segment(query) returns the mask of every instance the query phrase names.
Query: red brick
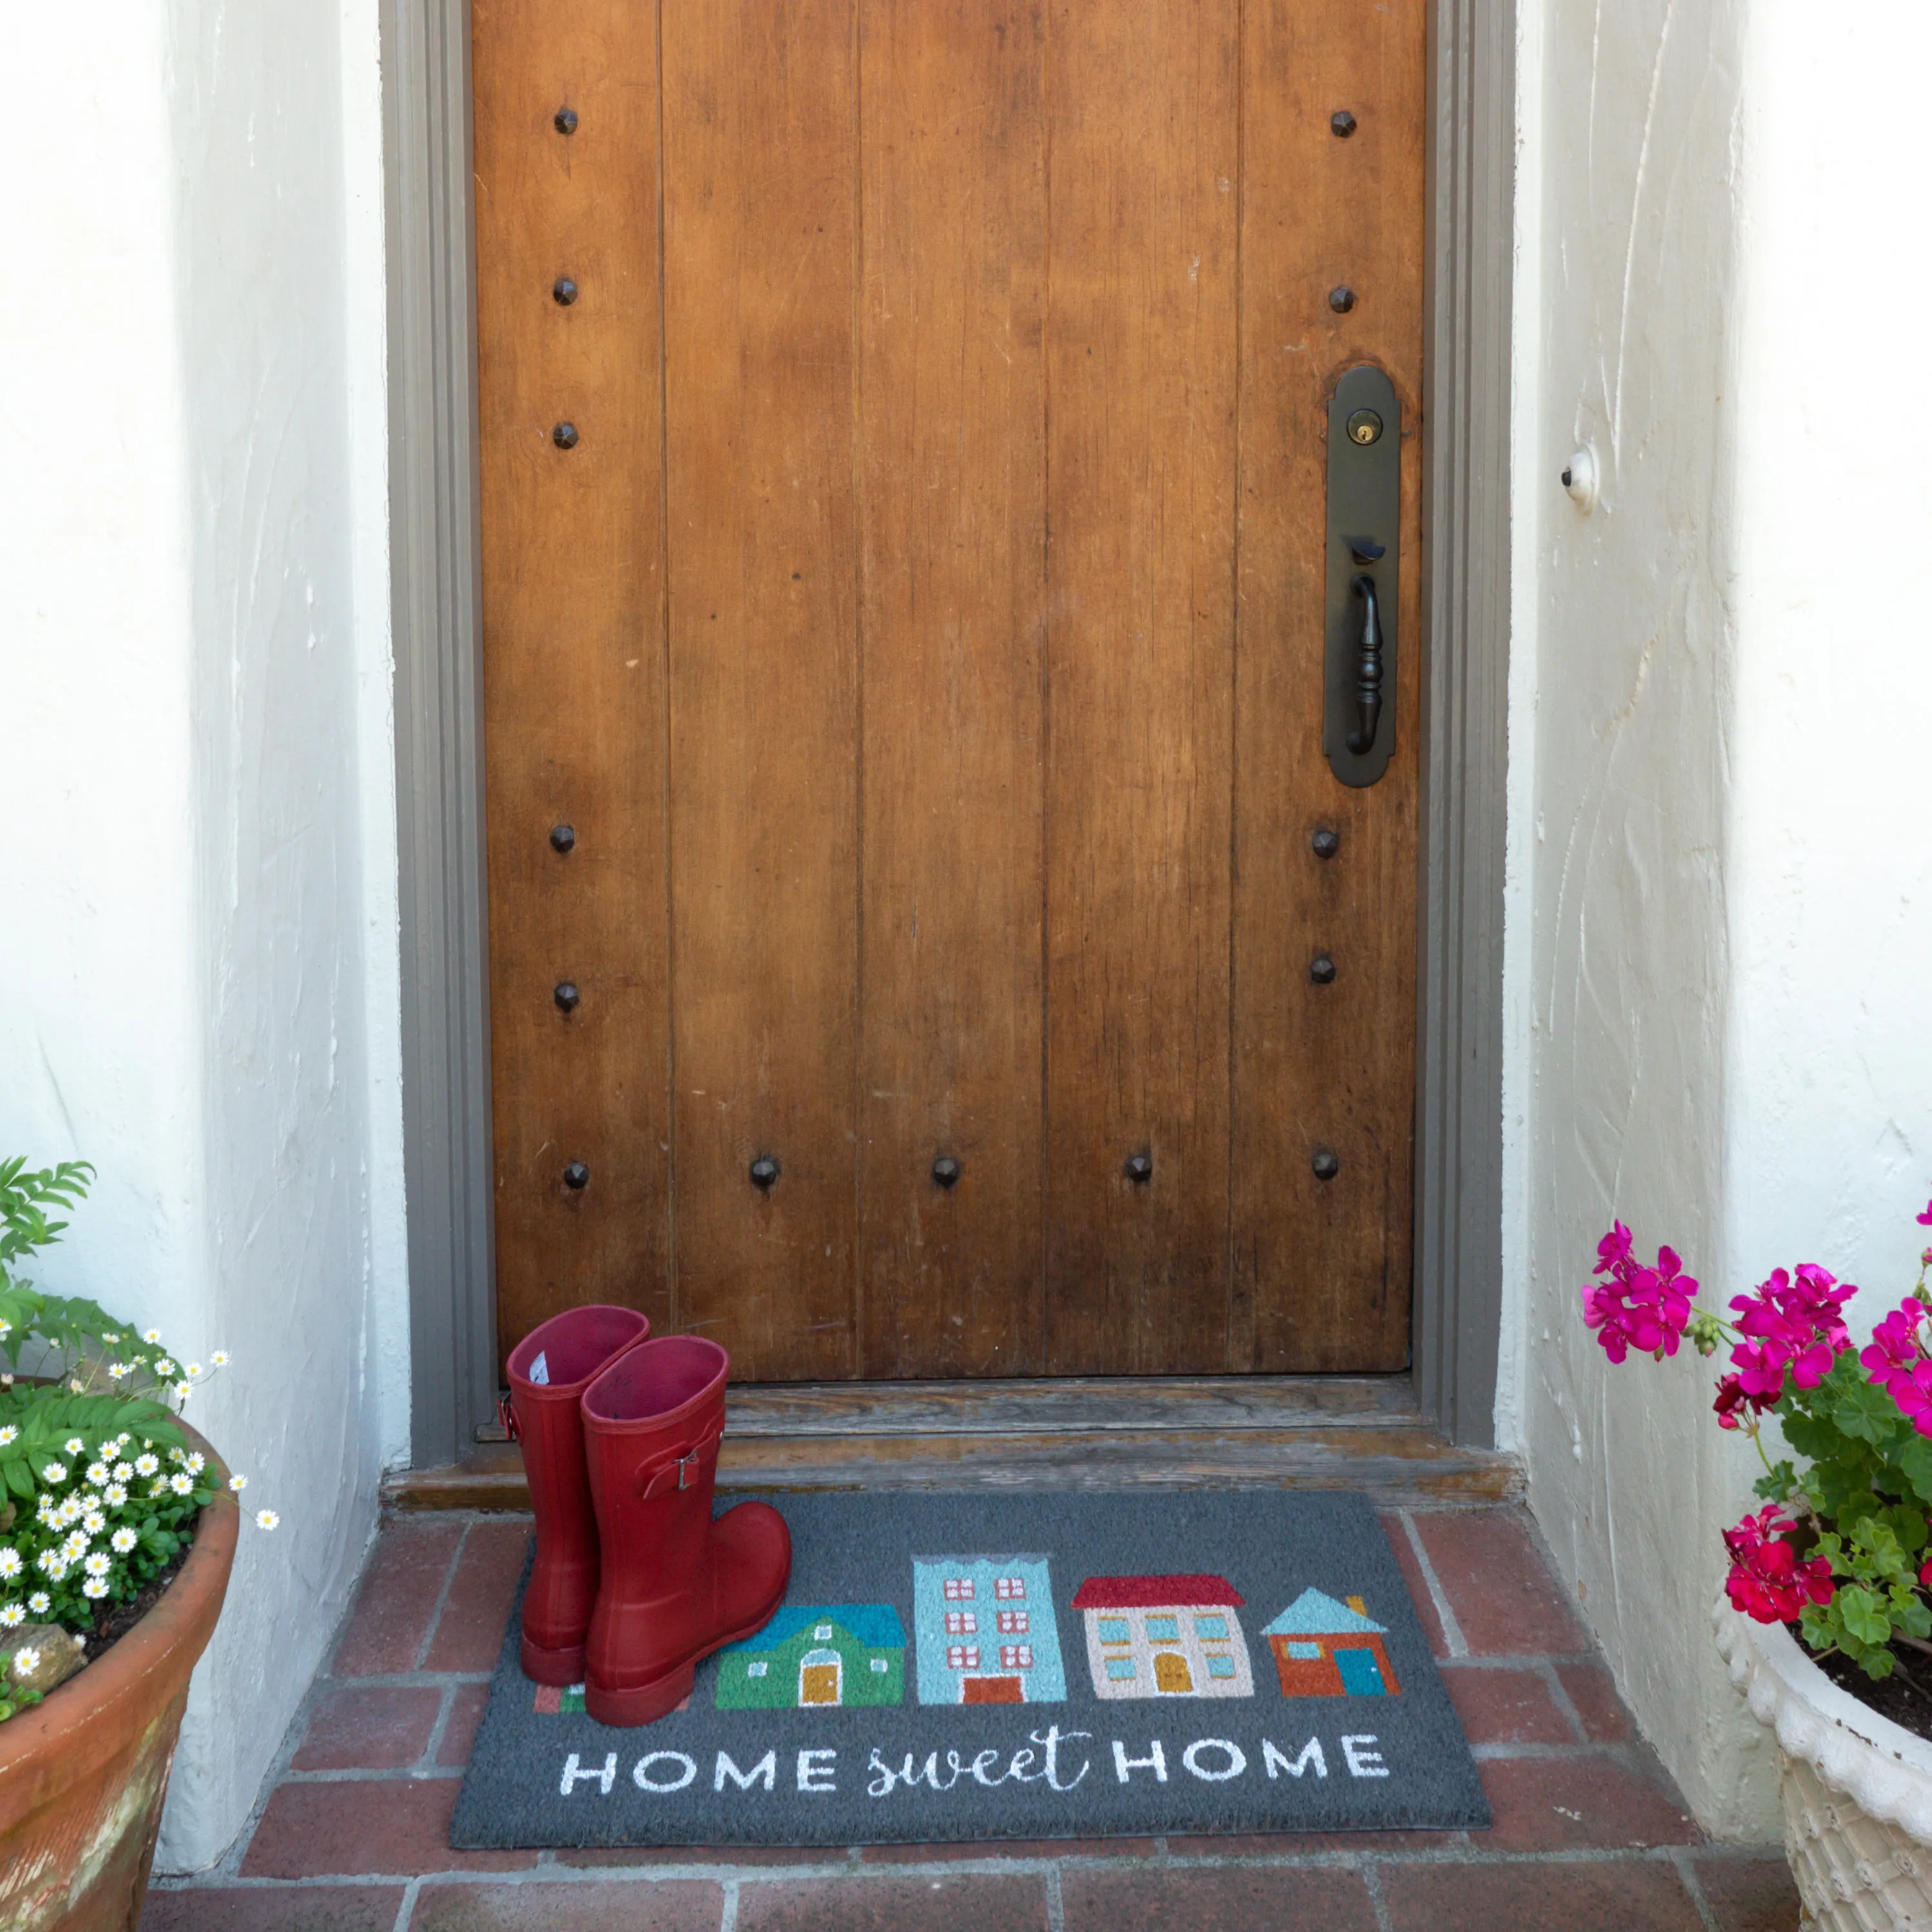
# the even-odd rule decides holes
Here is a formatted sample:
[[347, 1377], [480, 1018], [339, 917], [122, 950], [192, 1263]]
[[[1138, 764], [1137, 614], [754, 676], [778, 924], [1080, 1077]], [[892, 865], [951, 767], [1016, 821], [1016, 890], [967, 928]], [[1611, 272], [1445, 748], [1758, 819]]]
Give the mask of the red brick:
[[1156, 1847], [1153, 1838], [1059, 1839], [1028, 1840], [989, 1838], [983, 1840], [946, 1843], [885, 1844], [864, 1847], [860, 1856], [868, 1864], [944, 1863], [992, 1858], [1024, 1859], [1111, 1858], [1130, 1862], [1152, 1856]]
[[629, 1868], [681, 1864], [715, 1864], [824, 1868], [830, 1874], [849, 1869], [850, 1858], [845, 1849], [770, 1845], [710, 1846], [674, 1846], [590, 1847], [557, 1850], [554, 1856], [557, 1864], [578, 1869]]
[[1617, 1693], [1609, 1670], [1599, 1664], [1586, 1663], [1558, 1665], [1558, 1677], [1582, 1720], [1586, 1737], [1592, 1742], [1624, 1742], [1635, 1735], [1629, 1714]]
[[365, 1571], [358, 1602], [331, 1666], [334, 1675], [350, 1677], [410, 1671], [416, 1669], [452, 1559], [462, 1538], [460, 1523], [398, 1521], [384, 1526]]
[[1624, 1861], [1612, 1863], [1454, 1864], [1380, 1867], [1379, 1877], [1395, 1932], [1700, 1932], [1701, 1919], [1672, 1868], [1666, 1863]]
[[1472, 1832], [1472, 1842], [1479, 1852], [1642, 1847], [1698, 1842], [1698, 1828], [1660, 1784], [1635, 1774], [1616, 1757], [1606, 1752], [1573, 1758], [1491, 1759], [1480, 1762], [1479, 1770], [1495, 1816], [1491, 1831]]
[[415, 1765], [427, 1747], [440, 1706], [440, 1694], [434, 1690], [372, 1688], [340, 1688], [331, 1692], [312, 1715], [306, 1735], [292, 1762], [296, 1770], [395, 1769]]
[[976, 1932], [1046, 1932], [1047, 1906], [1043, 1880], [1034, 1876], [963, 1876], [944, 1878], [854, 1878], [740, 1883], [737, 1920], [738, 1932], [955, 1932], [969, 1926]]
[[1439, 1660], [1449, 1654], [1433, 1599], [1400, 1516], [1390, 1513], [1382, 1516], [1382, 1524], [1408, 1588], [1416, 1613], [1428, 1640], [1432, 1654]]
[[1363, 1880], [1355, 1872], [1315, 1868], [1235, 1868], [1162, 1872], [1156, 1880], [1139, 1873], [1082, 1870], [1063, 1873], [1061, 1886], [1066, 1932], [1256, 1932], [1261, 1928], [1318, 1927], [1324, 1932], [1372, 1932], [1376, 1918]]
[[464, 1542], [452, 1587], [425, 1661], [431, 1671], [493, 1671], [499, 1660], [515, 1589], [529, 1547], [532, 1529], [526, 1519], [474, 1522]]
[[1442, 1672], [1467, 1738], [1472, 1744], [1493, 1743], [1568, 1744], [1576, 1742], [1572, 1724], [1556, 1704], [1543, 1676], [1534, 1670], [1446, 1666]]
[[448, 1778], [424, 1780], [393, 1779], [282, 1784], [272, 1792], [242, 1864], [244, 1876], [298, 1878], [327, 1875], [418, 1874], [464, 1870], [503, 1871], [526, 1868], [536, 1862], [532, 1850], [460, 1852], [449, 1848], [448, 1828], [460, 1780]]
[[1298, 1857], [1336, 1852], [1365, 1856], [1377, 1852], [1400, 1855], [1464, 1849], [1469, 1843], [1468, 1834], [1459, 1830], [1298, 1832], [1272, 1834], [1236, 1834], [1170, 1836], [1166, 1840], [1169, 1852], [1176, 1857], [1234, 1858]]
[[444, 1885], [424, 1888], [410, 1922], [410, 1932], [716, 1932], [722, 1918], [723, 1892], [716, 1883], [688, 1880], [531, 1882], [514, 1885]]
[[1589, 1646], [1574, 1612], [1568, 1594], [1544, 1564], [1522, 1519], [1512, 1510], [1498, 1510], [1416, 1514], [1417, 1530], [1472, 1654], [1527, 1655], [1577, 1653]]
[[140, 1922], [140, 1932], [392, 1932], [404, 1894], [401, 1886], [343, 1886], [262, 1888], [194, 1886], [178, 1889], [151, 1889]]
[[1783, 1856], [1775, 1853], [1764, 1856], [1744, 1856], [1702, 1858], [1695, 1862], [1696, 1873], [1721, 1932], [1795, 1932], [1801, 1922], [1801, 1901]]
[[488, 1697], [490, 1687], [486, 1684], [461, 1684], [456, 1688], [451, 1714], [437, 1756], [437, 1762], [442, 1766], [466, 1766]]

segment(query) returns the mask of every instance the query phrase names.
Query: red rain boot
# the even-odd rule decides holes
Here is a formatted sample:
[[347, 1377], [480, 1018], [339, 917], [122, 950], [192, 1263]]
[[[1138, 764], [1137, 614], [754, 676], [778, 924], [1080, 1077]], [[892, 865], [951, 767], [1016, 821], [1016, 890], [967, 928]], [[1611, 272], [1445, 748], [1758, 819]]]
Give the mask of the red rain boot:
[[585, 1708], [598, 1722], [622, 1726], [648, 1724], [674, 1710], [692, 1691], [696, 1663], [710, 1653], [761, 1628], [780, 1606], [790, 1576], [790, 1532], [778, 1511], [760, 1502], [742, 1503], [714, 1522], [712, 1505], [717, 1456], [724, 1426], [728, 1354], [709, 1340], [680, 1336], [658, 1338], [620, 1357], [584, 1392], [581, 1410], [591, 1487], [603, 1552], [602, 1580], [586, 1642]]
[[521, 1666], [526, 1676], [540, 1684], [568, 1688], [584, 1681], [586, 1636], [598, 1592], [600, 1564], [596, 1526], [587, 1479], [579, 1401], [586, 1385], [616, 1356], [646, 1340], [650, 1327], [645, 1316], [627, 1308], [592, 1304], [571, 1310], [540, 1324], [512, 1352], [508, 1365], [513, 1430], [520, 1442], [536, 1520], [538, 1548], [522, 1606]]

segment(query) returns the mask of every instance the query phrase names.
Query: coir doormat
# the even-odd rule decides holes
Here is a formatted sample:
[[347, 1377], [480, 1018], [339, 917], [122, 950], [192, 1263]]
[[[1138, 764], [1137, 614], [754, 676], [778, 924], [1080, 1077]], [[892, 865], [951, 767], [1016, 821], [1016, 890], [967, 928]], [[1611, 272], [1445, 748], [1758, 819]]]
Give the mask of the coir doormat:
[[584, 1713], [580, 1694], [538, 1688], [520, 1674], [514, 1613], [452, 1821], [458, 1849], [734, 1844], [815, 1845], [1195, 1832], [1486, 1826], [1490, 1816], [1475, 1768], [1380, 1524], [1359, 1497], [1168, 1492], [1138, 1496], [903, 1494], [775, 1496], [794, 1535], [794, 1567], [786, 1603], [764, 1630], [701, 1664], [688, 1705], [648, 1727], [610, 1729]]

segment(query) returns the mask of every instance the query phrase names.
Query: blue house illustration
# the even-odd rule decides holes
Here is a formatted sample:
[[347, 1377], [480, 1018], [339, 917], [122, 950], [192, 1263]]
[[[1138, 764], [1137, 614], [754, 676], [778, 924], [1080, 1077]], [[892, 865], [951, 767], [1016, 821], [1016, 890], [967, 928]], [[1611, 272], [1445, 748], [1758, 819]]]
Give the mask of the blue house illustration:
[[919, 1700], [922, 1705], [1064, 1702], [1066, 1687], [1046, 1557], [1034, 1554], [915, 1557], [914, 1606]]

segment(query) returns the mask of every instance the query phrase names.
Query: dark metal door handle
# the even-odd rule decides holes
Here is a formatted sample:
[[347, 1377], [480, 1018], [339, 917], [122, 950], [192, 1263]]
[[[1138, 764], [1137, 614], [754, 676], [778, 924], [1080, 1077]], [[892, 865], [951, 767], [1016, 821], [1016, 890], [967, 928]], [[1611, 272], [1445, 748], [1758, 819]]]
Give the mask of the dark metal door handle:
[[1346, 739], [1348, 750], [1360, 757], [1373, 748], [1381, 716], [1383, 642], [1376, 583], [1367, 574], [1358, 574], [1351, 580], [1350, 590], [1363, 601], [1364, 610], [1356, 673], [1357, 725]]

